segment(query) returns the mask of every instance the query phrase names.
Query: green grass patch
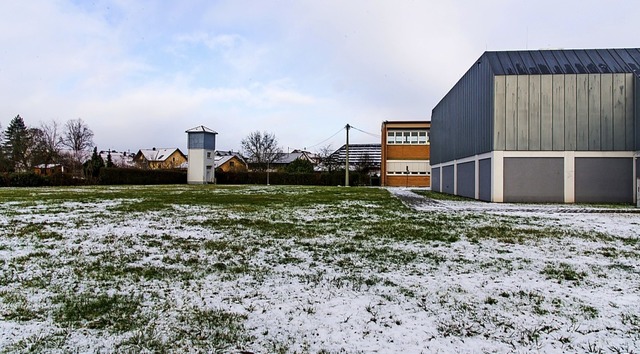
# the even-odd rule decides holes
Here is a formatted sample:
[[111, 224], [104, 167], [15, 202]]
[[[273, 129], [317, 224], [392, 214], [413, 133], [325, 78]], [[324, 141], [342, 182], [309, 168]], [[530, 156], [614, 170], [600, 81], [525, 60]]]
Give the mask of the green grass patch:
[[139, 327], [145, 322], [138, 311], [141, 306], [141, 299], [134, 296], [117, 294], [111, 295], [104, 293], [99, 294], [83, 293], [78, 294], [65, 294], [57, 297], [53, 300], [60, 305], [54, 313], [53, 317], [56, 322], [65, 327], [78, 327], [94, 329], [108, 330], [114, 332], [125, 332]]
[[569, 264], [565, 263], [561, 263], [557, 264], [548, 264], [540, 273], [544, 275], [549, 279], [554, 279], [560, 282], [567, 281], [575, 282], [579, 282], [583, 280], [587, 277], [587, 273], [575, 270], [574, 267]]

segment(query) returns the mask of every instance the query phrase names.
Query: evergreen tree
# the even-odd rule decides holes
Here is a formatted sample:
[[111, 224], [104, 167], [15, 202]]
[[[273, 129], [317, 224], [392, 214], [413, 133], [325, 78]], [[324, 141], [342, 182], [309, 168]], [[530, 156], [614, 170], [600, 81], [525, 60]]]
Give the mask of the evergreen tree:
[[97, 151], [97, 147], [94, 147], [93, 153], [91, 159], [84, 164], [84, 170], [86, 178], [99, 178], [100, 169], [105, 166], [104, 161], [100, 156]]
[[29, 166], [27, 152], [30, 145], [30, 134], [22, 118], [18, 115], [11, 121], [4, 134], [4, 142], [2, 146], [3, 153], [7, 163], [8, 170], [12, 172], [18, 170], [26, 170]]
[[312, 173], [314, 172], [314, 168], [313, 164], [309, 161], [305, 159], [298, 158], [291, 163], [289, 164], [285, 167], [285, 171], [289, 173]]
[[3, 145], [4, 139], [4, 133], [2, 129], [2, 126], [0, 124], [0, 172], [7, 172], [8, 170], [8, 164], [5, 153], [4, 148], [4, 143]]
[[109, 168], [113, 167], [114, 165], [110, 151], [109, 149], [107, 156], [106, 167]]

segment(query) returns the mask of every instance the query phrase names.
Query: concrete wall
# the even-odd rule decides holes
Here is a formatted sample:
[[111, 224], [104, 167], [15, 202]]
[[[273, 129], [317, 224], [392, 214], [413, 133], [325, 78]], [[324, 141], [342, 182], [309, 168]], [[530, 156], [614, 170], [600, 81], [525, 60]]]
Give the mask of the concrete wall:
[[470, 162], [462, 163], [457, 165], [457, 178], [456, 182], [457, 194], [458, 195], [470, 198], [475, 198], [475, 162], [474, 161]]
[[587, 203], [605, 202], [618, 203], [633, 203], [634, 184], [633, 177], [633, 158], [575, 158], [575, 196], [576, 202]]
[[491, 201], [491, 166], [491, 159], [483, 159], [479, 161], [479, 184], [479, 199], [485, 201]]
[[440, 168], [432, 168], [431, 181], [431, 186], [432, 190], [439, 192], [441, 191], [440, 188]]
[[452, 166], [446, 166], [442, 167], [442, 179], [441, 184], [442, 182], [441, 192], [450, 194], [454, 194], [454, 166], [450, 165]]
[[556, 202], [560, 203], [564, 202], [564, 162], [563, 158], [515, 157], [504, 159], [504, 202]]

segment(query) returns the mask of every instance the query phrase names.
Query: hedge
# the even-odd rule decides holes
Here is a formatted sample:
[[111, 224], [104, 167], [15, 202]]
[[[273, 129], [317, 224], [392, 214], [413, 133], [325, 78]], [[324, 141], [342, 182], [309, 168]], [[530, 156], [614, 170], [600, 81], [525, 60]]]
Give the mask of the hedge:
[[[345, 185], [345, 176], [344, 172], [322, 173], [299, 173], [271, 172], [269, 175], [269, 184], [276, 185], [309, 185], [330, 186]], [[215, 175], [217, 184], [267, 184], [267, 172], [228, 172], [216, 171]], [[367, 186], [380, 184], [379, 178], [370, 176], [364, 173], [350, 172], [349, 179], [351, 186]]]
[[126, 168], [100, 168], [99, 184], [110, 185], [142, 185], [165, 184], [186, 184], [187, 180], [187, 173], [183, 170], [149, 170]]
[[39, 175], [32, 172], [28, 172], [26, 173], [5, 173], [0, 175], [0, 186], [9, 187], [30, 187], [53, 186], [67, 186], [84, 184], [84, 180], [75, 178], [72, 175], [64, 173], [58, 173], [48, 176]]
[[[87, 180], [74, 177], [69, 174], [57, 173], [50, 176], [44, 176], [33, 173], [8, 173], [0, 174], [0, 187], [28, 187], [51, 186], [65, 186], [89, 184], [120, 185], [184, 184], [187, 182], [187, 172], [182, 170], [148, 170], [125, 168], [101, 168], [98, 179]], [[330, 186], [344, 185], [345, 172], [321, 173], [296, 173], [274, 172], [269, 174], [269, 183], [275, 185], [307, 185]], [[267, 172], [222, 172], [216, 171], [216, 183], [221, 184], [267, 184]], [[380, 180], [376, 177], [371, 177], [366, 173], [350, 172], [350, 186], [359, 186], [380, 185]]]

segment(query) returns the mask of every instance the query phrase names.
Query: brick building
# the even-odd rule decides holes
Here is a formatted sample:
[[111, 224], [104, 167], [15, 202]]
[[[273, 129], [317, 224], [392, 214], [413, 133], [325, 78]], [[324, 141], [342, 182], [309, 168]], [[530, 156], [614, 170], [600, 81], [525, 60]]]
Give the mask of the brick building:
[[430, 141], [429, 136], [431, 124], [429, 121], [384, 121], [382, 125], [381, 170], [381, 186], [401, 186], [424, 187], [430, 186], [431, 169], [430, 164]]

